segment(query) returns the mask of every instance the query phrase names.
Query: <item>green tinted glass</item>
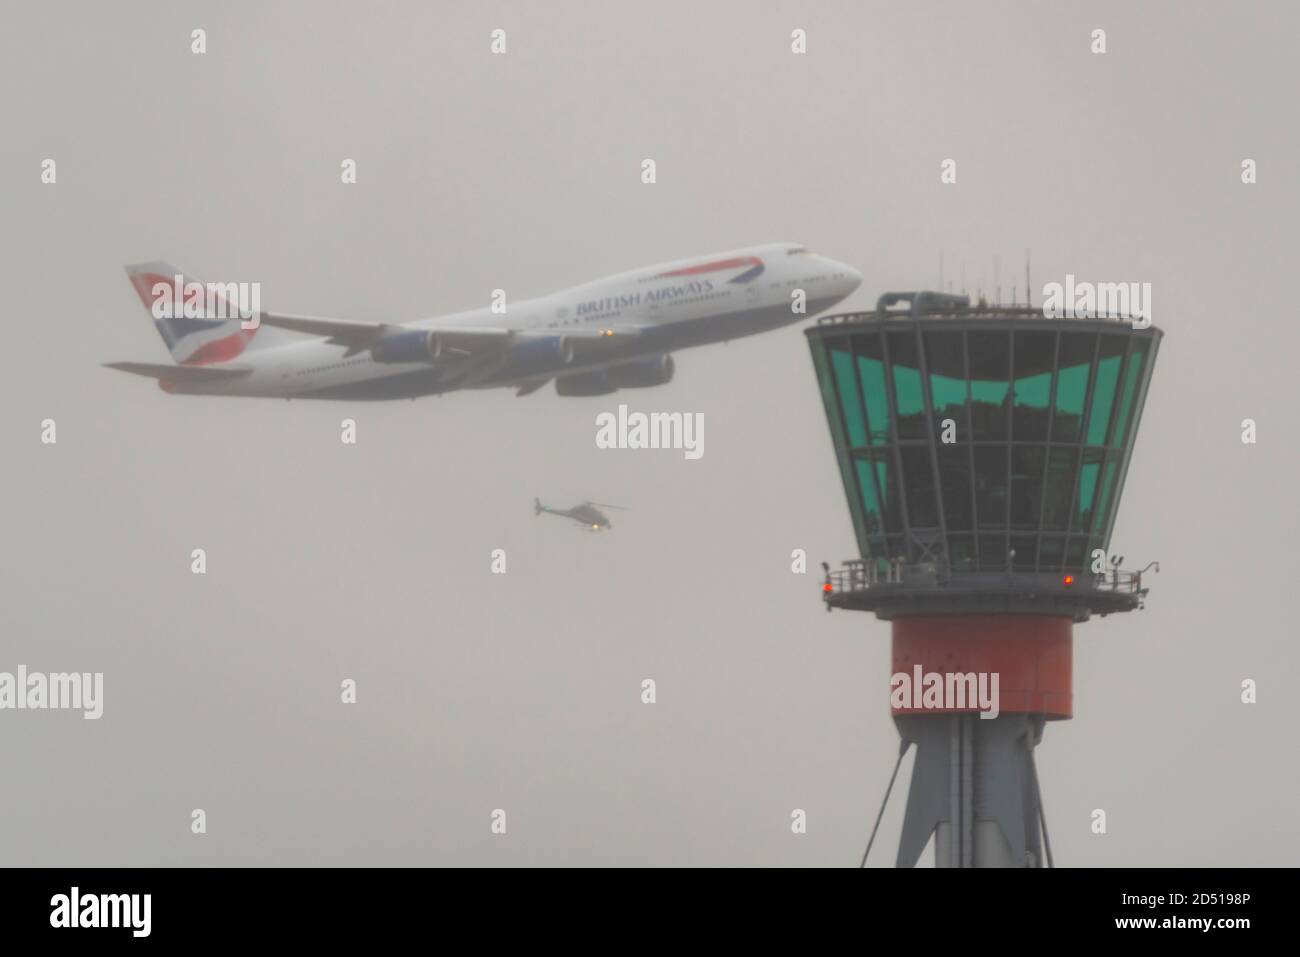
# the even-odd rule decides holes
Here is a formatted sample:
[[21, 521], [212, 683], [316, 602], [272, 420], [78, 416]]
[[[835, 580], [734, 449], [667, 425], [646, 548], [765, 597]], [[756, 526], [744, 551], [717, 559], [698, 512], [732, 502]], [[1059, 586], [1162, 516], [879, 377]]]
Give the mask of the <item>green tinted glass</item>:
[[876, 536], [883, 532], [883, 520], [875, 480], [870, 462], [864, 458], [858, 457], [855, 462], [864, 513], [864, 525], [868, 537]]
[[1016, 332], [1014, 341], [1013, 438], [1017, 441], [1037, 441], [1046, 439], [1048, 432], [1048, 409], [1051, 399], [1052, 377], [1056, 355], [1056, 333], [1041, 331]]
[[881, 337], [877, 332], [854, 335], [854, 348], [860, 385], [866, 406], [870, 445], [883, 445], [890, 441], [890, 420], [888, 392]]
[[[947, 532], [947, 553], [955, 568], [1004, 570], [1013, 548], [1015, 569], [1052, 571], [1084, 569], [1113, 522], [1128, 448], [1131, 444], [1155, 352], [1155, 342], [1116, 328], [1086, 329], [1065, 322], [1054, 328], [1039, 324], [1000, 330], [975, 324], [964, 329], [899, 325], [834, 333], [814, 346], [813, 357], [863, 557], [908, 556], [911, 561], [930, 551], [940, 527]], [[956, 424], [956, 443], [941, 442], [945, 419]]]
[[1105, 445], [1111, 412], [1115, 399], [1115, 394], [1126, 341], [1119, 335], [1101, 335], [1093, 396], [1089, 412], [1086, 440], [1087, 445]]
[[879, 493], [883, 498], [882, 505], [886, 530], [892, 534], [902, 533], [903, 527], [901, 501], [897, 480], [897, 470], [893, 465], [890, 453], [873, 453], [872, 460], [877, 476]]
[[895, 366], [893, 370], [896, 404], [896, 412], [900, 419], [900, 431], [902, 431], [901, 420], [922, 417], [924, 409], [921, 387], [921, 377], [919, 371], [913, 368]]
[[1116, 434], [1111, 444], [1122, 447], [1126, 444], [1128, 437], [1130, 415], [1144, 366], [1147, 345], [1145, 341], [1140, 340], [1134, 342], [1128, 358], [1120, 391], [1120, 403], [1116, 418]]
[[966, 380], [963, 335], [958, 331], [927, 332], [924, 336], [927, 369], [930, 381], [931, 401], [937, 435], [942, 433], [944, 419], [952, 419], [955, 426], [955, 438], [959, 444], [970, 440], [966, 409], [968, 394]]
[[1051, 439], [1056, 442], [1076, 442], [1079, 437], [1097, 337], [1095, 333], [1062, 332], [1060, 337], [1056, 394]]
[[1075, 482], [1079, 452], [1073, 448], [1053, 448], [1050, 452], [1044, 493], [1043, 514], [1043, 529], [1055, 531], [1066, 531], [1070, 518], [1070, 501], [1075, 489]]
[[1112, 453], [1108, 458], [1104, 468], [1101, 487], [1094, 516], [1092, 529], [1095, 534], [1099, 534], [1104, 530], [1114, 483], [1117, 463]]
[[867, 545], [862, 511], [858, 504], [859, 498], [855, 491], [855, 484], [849, 456], [844, 446], [844, 427], [836, 389], [826, 356], [827, 350], [819, 343], [814, 343], [811, 350], [816, 374], [818, 378], [835, 451], [861, 553], [866, 554]]
[[867, 406], [871, 443], [877, 445], [886, 444], [889, 440], [889, 420], [887, 390], [883, 363], [878, 359], [858, 356], [858, 371]]
[[848, 351], [834, 347], [831, 351], [831, 358], [849, 443], [853, 447], [865, 446], [867, 442], [866, 422], [863, 407], [859, 397], [851, 356]]
[[1008, 416], [1011, 385], [1010, 378], [1010, 334], [1003, 331], [972, 331], [967, 336], [969, 353], [971, 404], [971, 429], [974, 440], [1005, 440], [1008, 436]]
[[1071, 525], [1074, 530], [1087, 530], [1091, 519], [1093, 502], [1095, 494], [1098, 474], [1100, 467], [1098, 462], [1087, 462], [1081, 467], [1075, 511]]
[[922, 438], [929, 435], [924, 415], [924, 403], [915, 336], [912, 332], [891, 332], [887, 336], [895, 403], [895, 417], [900, 438]]
[[933, 410], [936, 422], [941, 423], [944, 418], [952, 418], [957, 424], [957, 441], [965, 441], [963, 425], [965, 415], [964, 408], [966, 403], [967, 393], [965, 380], [931, 374], [930, 378]]
[[[1017, 408], [1017, 422], [1019, 422], [1019, 412], [1023, 408], [1034, 411], [1046, 411], [1049, 402], [1051, 379], [1050, 372], [1015, 380], [1015, 404]], [[1017, 434], [1018, 438], [1025, 438], [1021, 433], [1023, 429], [1018, 429]]]
[[828, 373], [825, 352], [820, 342], [814, 341], [811, 345], [811, 352], [817, 378], [821, 392], [826, 413], [830, 422], [838, 420], [833, 384]]

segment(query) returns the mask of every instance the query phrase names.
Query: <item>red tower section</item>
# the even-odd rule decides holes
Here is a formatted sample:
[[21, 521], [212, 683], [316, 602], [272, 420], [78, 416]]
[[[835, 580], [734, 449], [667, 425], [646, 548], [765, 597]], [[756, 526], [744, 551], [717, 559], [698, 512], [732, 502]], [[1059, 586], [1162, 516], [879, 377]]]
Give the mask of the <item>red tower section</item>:
[[[1072, 718], [1072, 644], [1073, 620], [1065, 616], [988, 614], [959, 616], [920, 616], [897, 618], [892, 622], [892, 674], [976, 674], [999, 675], [996, 709], [999, 713], [1043, 714], [1048, 720]], [[909, 705], [892, 709], [895, 715], [929, 713], [935, 710], [954, 713], [979, 712], [978, 701], [962, 706], [949, 701], [934, 709]]]

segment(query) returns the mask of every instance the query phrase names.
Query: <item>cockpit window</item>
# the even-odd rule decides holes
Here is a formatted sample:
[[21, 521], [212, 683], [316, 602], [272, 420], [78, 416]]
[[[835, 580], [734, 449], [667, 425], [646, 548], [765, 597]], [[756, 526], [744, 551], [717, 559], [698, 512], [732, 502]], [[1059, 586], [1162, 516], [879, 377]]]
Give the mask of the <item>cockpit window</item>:
[[795, 247], [787, 250], [787, 255], [806, 254], [810, 253], [808, 249], [804, 247]]

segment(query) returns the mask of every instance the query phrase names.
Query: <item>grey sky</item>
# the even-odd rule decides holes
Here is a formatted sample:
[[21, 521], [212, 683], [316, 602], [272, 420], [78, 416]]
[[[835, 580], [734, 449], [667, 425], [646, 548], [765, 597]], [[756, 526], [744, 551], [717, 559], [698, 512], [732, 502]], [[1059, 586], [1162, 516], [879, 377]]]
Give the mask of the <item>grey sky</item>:
[[[1026, 248], [1035, 280], [1151, 281], [1155, 322], [1166, 331], [1113, 540], [1132, 565], [1161, 560], [1146, 612], [1083, 624], [1075, 632], [1075, 720], [1049, 725], [1037, 761], [1058, 865], [1296, 864], [1300, 851], [1295, 801], [1297, 476], [1294, 265], [1299, 248], [1294, 4], [867, 4], [805, 3], [11, 4], [0, 39], [5, 134], [0, 157], [0, 238], [8, 316], [0, 421], [6, 439], [0, 669], [104, 671], [104, 716], [0, 712], [0, 853], [7, 864], [582, 864], [855, 865], [898, 748], [888, 713], [889, 627], [861, 614], [822, 612], [816, 576], [789, 573], [791, 549], [837, 563], [855, 547], [804, 337], [798, 328], [680, 354], [671, 386], [590, 400], [491, 392], [373, 405], [173, 397], [99, 362], [168, 360], [120, 265], [164, 257], [198, 277], [261, 281], [264, 305], [288, 311], [396, 321], [482, 305], [497, 286], [516, 299], [652, 262], [777, 240], [796, 240], [864, 272], [850, 309], [897, 289], [954, 281], [1023, 293]], [[704, 412], [707, 454], [597, 450], [593, 418], [622, 400], [639, 409]], [[532, 496], [563, 506], [587, 498], [634, 506], [607, 537], [531, 516]], [[903, 792], [887, 812], [873, 863], [893, 863]], [[507, 809], [509, 835], [489, 834], [491, 809]], [[358, 445], [339, 443], [341, 418], [358, 420]], [[507, 549], [508, 575], [489, 574], [491, 549]], [[489, 32], [506, 29], [509, 53], [489, 55]], [[58, 445], [39, 443], [41, 419], [57, 419]], [[939, 163], [957, 159], [958, 184], [939, 185]], [[1089, 813], [1106, 808], [1110, 833], [1092, 836]], [[193, 547], [207, 549], [208, 575], [189, 573]], [[358, 161], [358, 185], [339, 184], [342, 159]], [[358, 704], [339, 703], [342, 678], [358, 680]], [[1238, 702], [1245, 677], [1259, 681], [1259, 704]], [[808, 835], [790, 834], [791, 809], [808, 811]], [[208, 834], [190, 834], [190, 809], [207, 810]], [[1258, 445], [1240, 443], [1244, 417], [1259, 420]], [[658, 184], [639, 183], [642, 158], [657, 159]], [[789, 53], [793, 28], [808, 30], [808, 54]], [[208, 53], [190, 54], [192, 28], [207, 29]], [[1258, 160], [1258, 184], [1239, 182], [1243, 158]], [[658, 681], [658, 704], [639, 703], [644, 677]], [[1089, 53], [1091, 29], [1107, 30], [1107, 54]], [[57, 186], [39, 182], [43, 158], [57, 160]]]

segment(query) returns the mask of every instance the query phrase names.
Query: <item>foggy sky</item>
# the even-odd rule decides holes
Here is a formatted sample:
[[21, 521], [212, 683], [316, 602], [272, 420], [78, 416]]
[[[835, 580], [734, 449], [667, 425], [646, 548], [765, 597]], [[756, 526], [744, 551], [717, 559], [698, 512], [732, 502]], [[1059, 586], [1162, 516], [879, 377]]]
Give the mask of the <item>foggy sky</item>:
[[[5, 99], [0, 195], [7, 329], [0, 421], [5, 441], [0, 670], [104, 671], [104, 718], [61, 712], [0, 712], [0, 863], [21, 865], [432, 864], [857, 865], [899, 746], [888, 710], [889, 626], [863, 614], [823, 612], [815, 563], [853, 558], [855, 543], [802, 328], [680, 353], [670, 386], [582, 400], [497, 391], [379, 404], [178, 397], [99, 363], [169, 360], [120, 265], [162, 257], [200, 278], [259, 280], [267, 309], [394, 322], [481, 306], [498, 286], [514, 300], [653, 262], [787, 240], [860, 268], [865, 282], [843, 309], [869, 307], [883, 291], [947, 282], [1023, 299], [1026, 249], [1035, 279], [1152, 282], [1154, 321], [1165, 333], [1111, 545], [1133, 567], [1160, 560], [1146, 610], [1075, 627], [1075, 719], [1050, 724], [1036, 756], [1057, 865], [1280, 865], [1300, 860], [1296, 757], [1297, 380], [1294, 281], [1297, 236], [1294, 5], [1145, 4], [570, 3], [10, 5], [0, 43]], [[636, 410], [703, 412], [706, 454], [596, 449], [594, 416], [625, 401]], [[530, 514], [534, 495], [559, 507], [590, 499], [633, 506], [605, 536]], [[907, 759], [871, 862], [893, 864], [911, 758]], [[357, 419], [358, 445], [339, 443], [342, 418]], [[808, 550], [810, 574], [790, 573], [793, 548]], [[1239, 703], [1242, 679], [1259, 682], [1259, 704]], [[939, 184], [942, 159], [957, 159], [958, 184]], [[57, 420], [58, 445], [39, 443], [42, 419]], [[492, 29], [507, 30], [508, 54], [489, 54]], [[492, 809], [507, 810], [509, 834], [490, 834]], [[808, 30], [808, 54], [790, 54], [793, 28]], [[358, 184], [339, 183], [342, 159], [358, 161]], [[358, 681], [358, 704], [339, 703], [342, 679]], [[191, 809], [207, 811], [208, 834], [190, 834]], [[1109, 834], [1090, 833], [1092, 809], [1107, 810]], [[1245, 417], [1258, 420], [1258, 445], [1239, 441]], [[507, 550], [508, 574], [489, 574], [494, 548]], [[792, 809], [808, 812], [808, 834], [790, 834]], [[207, 29], [208, 53], [190, 54], [193, 28]], [[1107, 54], [1089, 53], [1092, 29], [1107, 30]], [[658, 162], [658, 184], [640, 184], [644, 157]], [[207, 549], [208, 574], [190, 574], [195, 547]], [[642, 679], [657, 681], [658, 704], [640, 703]], [[1258, 184], [1239, 181], [1245, 157], [1258, 161]], [[57, 160], [57, 185], [39, 182], [45, 157]]]

